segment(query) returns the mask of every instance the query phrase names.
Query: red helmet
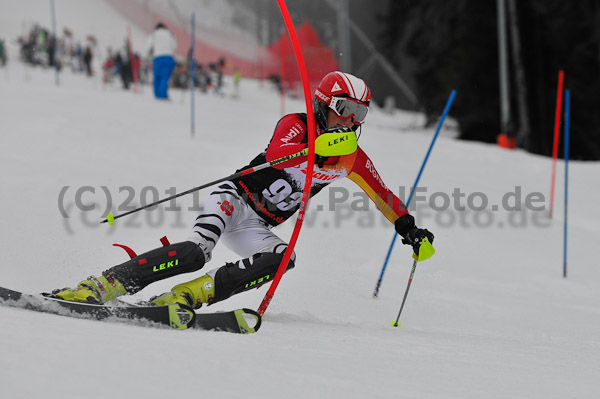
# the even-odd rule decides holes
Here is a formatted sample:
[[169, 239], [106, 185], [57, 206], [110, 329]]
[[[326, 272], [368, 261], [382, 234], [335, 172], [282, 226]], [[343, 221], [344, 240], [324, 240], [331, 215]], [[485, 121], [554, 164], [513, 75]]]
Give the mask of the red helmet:
[[351, 118], [356, 129], [364, 122], [370, 102], [371, 96], [371, 92], [364, 81], [350, 74], [336, 71], [327, 74], [321, 81], [315, 92], [315, 98], [313, 102], [313, 107], [315, 116], [322, 128], [327, 128], [327, 123], [328, 113], [330, 109], [343, 119], [347, 119]]

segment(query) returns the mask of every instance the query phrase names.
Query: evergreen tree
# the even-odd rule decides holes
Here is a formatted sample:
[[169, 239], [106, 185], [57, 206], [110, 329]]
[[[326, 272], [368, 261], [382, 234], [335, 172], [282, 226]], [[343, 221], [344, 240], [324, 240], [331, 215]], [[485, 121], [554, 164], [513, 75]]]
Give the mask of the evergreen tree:
[[[381, 42], [385, 54], [397, 65], [406, 57], [414, 59], [417, 65], [415, 75], [419, 98], [430, 121], [439, 115], [452, 88], [458, 91], [457, 99], [450, 114], [458, 120], [461, 138], [493, 142], [500, 131], [498, 65], [497, 21], [495, 1], [459, 0], [448, 2], [432, 0], [409, 1], [396, 0], [389, 3], [389, 12], [382, 18]], [[529, 114], [525, 116], [529, 122], [531, 133], [523, 144], [530, 152], [551, 155], [557, 77], [559, 69], [563, 69], [566, 75], [565, 86], [572, 94], [571, 133], [573, 158], [586, 159], [600, 159], [600, 7], [598, 0], [582, 0], [575, 2], [565, 2], [561, 0], [529, 0], [517, 2], [518, 25], [527, 86], [526, 91]], [[514, 129], [519, 129], [515, 93], [514, 69], [511, 73], [512, 84], [511, 97]]]
[[527, 2], [519, 2], [519, 12], [522, 17], [523, 43], [524, 55], [529, 84], [528, 90], [531, 113], [529, 117], [532, 122], [532, 137], [525, 147], [532, 152], [547, 155], [551, 154], [553, 141], [554, 118], [558, 71], [562, 69], [565, 73], [565, 88], [571, 90], [572, 105], [571, 120], [571, 149], [572, 157], [578, 159], [600, 159], [600, 6], [597, 0], [583, 0], [575, 2], [565, 2], [558, 0], [531, 0]]

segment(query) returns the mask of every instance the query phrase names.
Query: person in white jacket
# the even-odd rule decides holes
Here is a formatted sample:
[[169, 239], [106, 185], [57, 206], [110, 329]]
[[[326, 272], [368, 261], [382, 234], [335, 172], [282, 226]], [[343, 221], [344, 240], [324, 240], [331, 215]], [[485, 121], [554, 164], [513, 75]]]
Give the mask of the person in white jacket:
[[175, 65], [174, 54], [177, 48], [177, 42], [172, 32], [162, 23], [158, 23], [153, 32], [149, 37], [147, 43], [147, 50], [152, 54], [153, 58], [154, 90], [155, 97], [158, 99], [168, 99], [168, 87], [170, 77]]

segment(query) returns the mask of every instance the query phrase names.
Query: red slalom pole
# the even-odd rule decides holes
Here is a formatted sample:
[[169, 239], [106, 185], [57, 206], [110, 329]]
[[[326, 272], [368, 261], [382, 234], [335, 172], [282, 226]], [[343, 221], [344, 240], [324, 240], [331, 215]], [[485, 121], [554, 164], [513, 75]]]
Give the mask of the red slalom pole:
[[[308, 160], [307, 171], [311, 171], [314, 169], [315, 151], [315, 142], [316, 134], [314, 112], [313, 114], [309, 81], [304, 59], [294, 26], [290, 15], [284, 0], [277, 0], [289, 34], [300, 71], [304, 93], [307, 112], [308, 134], [309, 138], [308, 143]], [[312, 182], [312, 173], [306, 173], [306, 177], [302, 200], [293, 233], [283, 259], [269, 288], [258, 309], [258, 313], [262, 316], [265, 312], [272, 299], [283, 274], [286, 270], [302, 226], [310, 194]]]
[[558, 152], [560, 129], [561, 112], [562, 104], [562, 98], [564, 78], [564, 71], [560, 69], [558, 77], [558, 84], [556, 102], [555, 121], [554, 128], [553, 159], [553, 166], [551, 184], [549, 218], [552, 219], [554, 202], [555, 181], [556, 175], [556, 169]]

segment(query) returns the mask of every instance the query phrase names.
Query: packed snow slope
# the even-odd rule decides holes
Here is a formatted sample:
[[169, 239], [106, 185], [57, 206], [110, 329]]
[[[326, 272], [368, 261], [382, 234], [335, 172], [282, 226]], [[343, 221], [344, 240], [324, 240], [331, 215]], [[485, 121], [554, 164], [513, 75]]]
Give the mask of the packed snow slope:
[[[562, 276], [563, 175], [560, 161], [553, 221], [541, 207], [548, 204], [552, 160], [526, 153], [452, 139], [449, 131], [440, 136], [420, 183], [424, 191], [413, 212], [419, 224], [435, 233], [436, 256], [418, 265], [399, 328], [390, 327], [400, 306], [412, 264], [410, 249], [397, 242], [377, 301], [371, 296], [394, 230], [370, 203], [367, 211], [357, 186], [349, 181], [336, 183], [313, 200], [296, 248], [297, 267], [284, 276], [259, 332], [248, 336], [215, 332], [170, 330], [68, 318], [0, 307], [0, 398], [206, 397], [211, 398], [595, 398], [600, 397], [600, 271], [597, 260], [600, 164], [571, 162], [568, 277]], [[163, 197], [232, 173], [265, 148], [280, 114], [280, 101], [273, 87], [248, 80], [242, 81], [239, 98], [231, 98], [231, 83], [225, 96], [195, 94], [196, 134], [190, 135], [190, 93], [172, 90], [170, 102], [157, 102], [147, 86], [137, 95], [83, 76], [64, 73], [57, 88], [52, 71], [26, 68], [14, 59], [0, 74], [1, 234], [0, 286], [35, 293], [68, 286], [127, 259], [124, 252], [110, 245], [121, 242], [140, 252], [156, 247], [164, 234], [173, 242], [186, 239], [207, 190], [153, 211], [118, 220], [113, 227], [98, 224], [110, 201], [115, 214], [157, 196]], [[434, 130], [419, 128], [421, 116], [399, 112], [388, 116], [375, 108], [371, 110], [359, 141], [387, 185], [397, 193], [414, 182]], [[238, 257], [220, 244], [205, 270], [154, 284], [128, 300], [146, 299]], [[262, 287], [200, 311], [248, 307], [256, 309], [267, 289]], [[294, 220], [274, 230], [284, 239], [290, 238]], [[303, 101], [287, 99], [286, 112], [303, 111]], [[511, 211], [519, 191], [523, 210]], [[439, 210], [448, 198], [450, 209]], [[488, 206], [477, 212], [484, 197]]]
[[[197, 331], [180, 332], [65, 318], [0, 307], [1, 397], [104, 397], [108, 389], [115, 397], [189, 395], [190, 391], [213, 397], [405, 397], [436, 398], [495, 397], [594, 398], [599, 394], [599, 274], [596, 255], [599, 190], [595, 186], [600, 164], [572, 162], [569, 277], [562, 278], [562, 208], [557, 205], [552, 223], [545, 212], [433, 211], [426, 201], [417, 201], [417, 222], [435, 233], [436, 256], [420, 264], [398, 329], [390, 327], [401, 302], [411, 265], [410, 250], [400, 245], [395, 249], [378, 300], [370, 298], [394, 229], [374, 209], [353, 211], [359, 190], [349, 181], [316, 196], [297, 246], [298, 266], [284, 277], [259, 333], [249, 336]], [[163, 234], [175, 242], [186, 238], [205, 192], [176, 202], [181, 209], [146, 212], [117, 221], [114, 227], [98, 224], [106, 209], [106, 190], [111, 194], [114, 212], [134, 194], [131, 204], [140, 204], [142, 192], [150, 199], [155, 189], [162, 198], [172, 186], [180, 191], [231, 173], [265, 148], [279, 113], [279, 101], [273, 88], [244, 80], [239, 99], [196, 95], [197, 134], [191, 138], [189, 123], [190, 103], [186, 93], [172, 90], [170, 102], [156, 102], [147, 87], [139, 96], [112, 86], [103, 88], [82, 76], [64, 74], [57, 88], [51, 71], [29, 70], [15, 63], [0, 81], [2, 198], [2, 253], [0, 285], [33, 293], [69, 285], [127, 259], [125, 253], [110, 244], [124, 243], [141, 252], [155, 247]], [[500, 204], [502, 196], [520, 187], [523, 194], [548, 191], [551, 160], [441, 136], [421, 181], [428, 193], [485, 193], [491, 203]], [[371, 156], [385, 182], [395, 190], [412, 184], [433, 132], [412, 127], [415, 117], [399, 113], [389, 117], [374, 108], [359, 142]], [[237, 296], [211, 309], [257, 308], [265, 288]], [[146, 299], [202, 272], [151, 285], [132, 299]], [[222, 245], [206, 269], [238, 259]], [[291, 235], [292, 222], [275, 230], [286, 239]], [[288, 101], [289, 110], [302, 111], [302, 101]], [[340, 204], [333, 203], [344, 194], [346, 188], [350, 199]], [[77, 191], [82, 188], [80, 204], [76, 204]], [[80, 210], [95, 204], [94, 210]]]

